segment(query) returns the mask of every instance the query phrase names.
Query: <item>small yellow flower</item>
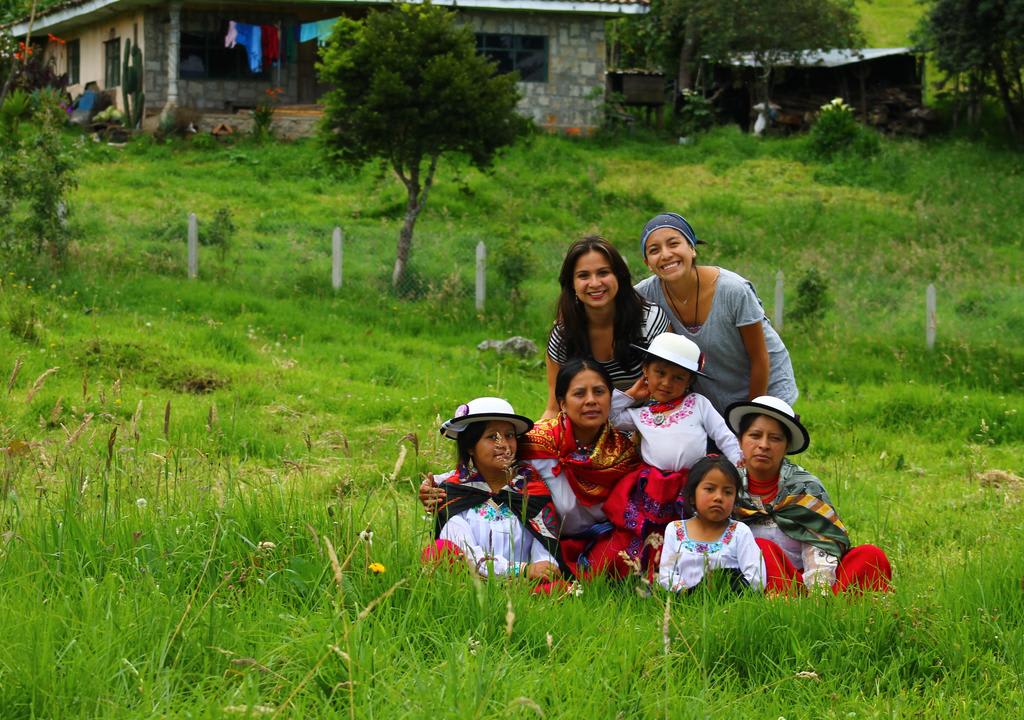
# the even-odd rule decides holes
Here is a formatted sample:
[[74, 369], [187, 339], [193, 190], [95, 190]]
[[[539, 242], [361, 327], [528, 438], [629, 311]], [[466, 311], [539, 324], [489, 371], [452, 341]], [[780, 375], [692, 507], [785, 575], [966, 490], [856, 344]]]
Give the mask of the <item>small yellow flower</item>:
[[367, 569], [374, 574], [383, 574], [386, 570], [385, 566], [381, 563], [377, 562], [374, 562], [369, 564]]

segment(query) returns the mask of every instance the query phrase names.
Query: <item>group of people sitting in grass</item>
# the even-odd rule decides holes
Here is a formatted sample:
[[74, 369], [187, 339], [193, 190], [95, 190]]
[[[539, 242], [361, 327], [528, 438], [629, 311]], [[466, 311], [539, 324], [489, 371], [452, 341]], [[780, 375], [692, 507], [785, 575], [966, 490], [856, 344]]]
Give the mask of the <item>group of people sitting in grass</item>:
[[848, 534], [820, 480], [786, 457], [806, 450], [811, 436], [792, 407], [798, 395], [788, 352], [767, 318], [751, 283], [724, 268], [696, 264], [699, 241], [691, 225], [681, 215], [663, 212], [646, 223], [639, 247], [652, 276], [635, 285], [620, 252], [601, 237], [587, 237], [571, 245], [561, 268], [558, 313], [547, 348], [549, 398], [543, 417], [535, 423], [517, 413], [505, 399], [482, 396], [460, 406], [440, 431], [458, 445], [457, 469], [426, 479], [420, 489], [420, 499], [436, 516], [436, 540], [422, 553], [426, 562], [467, 562], [479, 575], [514, 575], [533, 579], [539, 591], [550, 592], [570, 578], [643, 576], [677, 593], [715, 582], [725, 588], [782, 593], [888, 590], [892, 572], [885, 553], [874, 545], [851, 546]]

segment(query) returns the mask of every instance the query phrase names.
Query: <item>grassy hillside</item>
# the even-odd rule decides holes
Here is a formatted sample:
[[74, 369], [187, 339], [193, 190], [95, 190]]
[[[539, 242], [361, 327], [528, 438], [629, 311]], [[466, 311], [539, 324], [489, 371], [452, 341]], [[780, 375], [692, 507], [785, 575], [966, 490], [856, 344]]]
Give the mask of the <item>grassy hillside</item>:
[[[0, 655], [0, 706], [4, 717], [262, 716], [833, 717], [1006, 715], [1024, 701], [1023, 521], [1024, 262], [1017, 210], [1024, 202], [1024, 160], [965, 142], [887, 142], [872, 161], [810, 162], [801, 139], [758, 141], [724, 129], [683, 147], [645, 138], [579, 141], [541, 136], [512, 150], [489, 175], [446, 164], [417, 231], [412, 280], [398, 296], [387, 286], [401, 214], [402, 190], [386, 173], [329, 173], [312, 144], [191, 148], [136, 143], [122, 149], [87, 143], [71, 216], [76, 240], [67, 270], [7, 258], [0, 287], [0, 468], [0, 612], [7, 620]], [[644, 220], [664, 207], [682, 211], [706, 241], [700, 257], [753, 279], [771, 312], [775, 274], [784, 270], [787, 309], [813, 301], [799, 283], [813, 268], [828, 286], [821, 320], [783, 325], [801, 391], [798, 407], [814, 438], [803, 464], [823, 477], [856, 541], [883, 545], [897, 570], [892, 596], [845, 601], [641, 597], [627, 586], [590, 585], [581, 598], [531, 598], [526, 587], [421, 570], [417, 558], [430, 529], [413, 496], [420, 472], [448, 467], [452, 449], [437, 436], [437, 422], [470, 396], [498, 393], [532, 416], [545, 405], [542, 355], [516, 361], [476, 350], [479, 341], [519, 333], [541, 344], [552, 319], [558, 263], [570, 239], [599, 231], [621, 247], [638, 277], [645, 275], [635, 244]], [[185, 280], [185, 217], [195, 211], [207, 239], [227, 227], [222, 208], [237, 229], [230, 244], [203, 247], [198, 281]], [[482, 239], [490, 249], [486, 311], [473, 310], [473, 248]], [[344, 288], [329, 289], [330, 230], [339, 223], [346, 231]], [[936, 350], [924, 351], [924, 292], [930, 282], [939, 290]], [[358, 538], [369, 523], [373, 545]]]
[[900, 47], [912, 45], [910, 36], [919, 18], [926, 8], [916, 0], [859, 0], [857, 5], [861, 18], [862, 25], [867, 36], [869, 47]]

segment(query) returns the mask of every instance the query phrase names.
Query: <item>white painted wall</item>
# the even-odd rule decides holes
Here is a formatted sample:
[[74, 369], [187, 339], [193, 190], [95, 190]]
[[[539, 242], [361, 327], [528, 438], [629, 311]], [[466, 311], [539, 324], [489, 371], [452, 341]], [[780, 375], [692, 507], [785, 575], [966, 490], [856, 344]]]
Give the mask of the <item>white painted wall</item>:
[[[65, 35], [58, 35], [65, 42], [78, 39], [80, 46], [80, 82], [68, 87], [71, 96], [75, 97], [81, 93], [88, 82], [95, 81], [101, 89], [107, 89], [104, 84], [104, 43], [110, 39], [121, 38], [121, 53], [119, 62], [123, 61], [125, 41], [131, 39], [133, 46], [140, 42], [144, 54], [145, 50], [143, 27], [143, 15], [141, 11], [114, 16], [90, 27], [72, 31]], [[54, 59], [56, 69], [58, 73], [68, 72], [67, 46], [51, 41], [46, 48], [46, 57]], [[123, 102], [120, 91], [115, 93], [118, 108], [123, 110]]]

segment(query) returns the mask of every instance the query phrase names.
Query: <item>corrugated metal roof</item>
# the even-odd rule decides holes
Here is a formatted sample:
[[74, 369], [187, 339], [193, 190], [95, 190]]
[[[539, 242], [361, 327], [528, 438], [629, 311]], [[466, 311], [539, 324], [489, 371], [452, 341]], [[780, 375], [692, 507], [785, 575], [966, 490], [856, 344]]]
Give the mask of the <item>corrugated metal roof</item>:
[[[914, 54], [912, 48], [880, 48], [838, 49], [826, 51], [804, 51], [797, 57], [786, 58], [777, 64], [781, 67], [837, 67], [895, 55]], [[752, 53], [747, 53], [736, 56], [729, 64], [756, 68], [759, 64]]]

